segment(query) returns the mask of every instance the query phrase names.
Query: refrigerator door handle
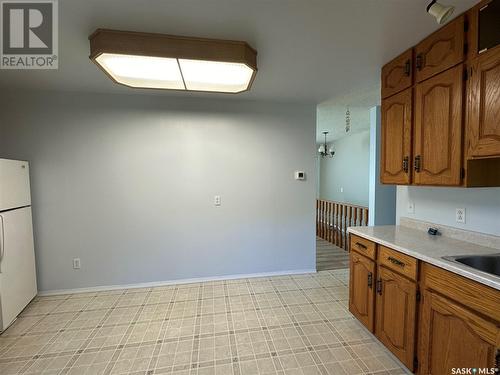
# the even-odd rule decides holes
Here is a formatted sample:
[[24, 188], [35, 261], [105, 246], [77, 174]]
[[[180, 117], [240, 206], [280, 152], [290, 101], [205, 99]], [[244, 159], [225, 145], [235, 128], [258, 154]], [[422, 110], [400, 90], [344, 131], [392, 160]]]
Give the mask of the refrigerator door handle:
[[4, 219], [2, 215], [0, 215], [0, 273], [2, 272], [1, 269], [1, 267], [5, 252], [4, 239]]

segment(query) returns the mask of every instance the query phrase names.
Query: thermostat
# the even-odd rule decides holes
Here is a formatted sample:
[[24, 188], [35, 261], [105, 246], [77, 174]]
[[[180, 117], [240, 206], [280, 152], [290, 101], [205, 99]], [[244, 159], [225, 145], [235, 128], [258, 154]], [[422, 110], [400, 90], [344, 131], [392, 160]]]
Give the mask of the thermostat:
[[295, 170], [294, 175], [295, 180], [305, 180], [305, 172], [301, 171], [296, 171]]

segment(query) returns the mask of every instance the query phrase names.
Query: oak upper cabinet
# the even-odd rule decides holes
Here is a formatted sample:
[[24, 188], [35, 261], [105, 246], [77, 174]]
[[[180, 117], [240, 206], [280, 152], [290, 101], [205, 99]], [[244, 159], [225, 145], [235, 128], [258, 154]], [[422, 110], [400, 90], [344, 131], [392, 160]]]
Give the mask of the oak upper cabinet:
[[429, 78], [458, 64], [464, 60], [465, 17], [462, 15], [426, 38], [415, 47], [415, 76], [417, 83]]
[[452, 368], [490, 368], [495, 367], [495, 359], [500, 342], [500, 330], [495, 324], [449, 299], [431, 291], [424, 291], [419, 330], [419, 349], [419, 374], [452, 374]]
[[373, 332], [374, 320], [374, 302], [375, 267], [375, 262], [361, 255], [354, 251], [351, 251], [350, 256], [349, 306], [350, 312], [363, 324], [371, 331]]
[[412, 89], [409, 88], [382, 101], [381, 114], [381, 160], [380, 177], [382, 183], [397, 184], [410, 184], [411, 143], [412, 121]]
[[479, 55], [472, 63], [469, 72], [470, 79], [469, 100], [467, 127], [468, 132], [467, 135], [468, 142], [467, 153], [468, 158], [500, 157], [500, 47], [497, 47], [493, 50]]
[[444, 185], [457, 186], [461, 184], [462, 148], [462, 113], [463, 91], [463, 66], [459, 65], [416, 85], [415, 99], [415, 119], [413, 140], [414, 144], [414, 176], [413, 180], [415, 184], [430, 185]]
[[386, 98], [405, 89], [409, 88], [412, 84], [413, 74], [412, 64], [413, 60], [413, 49], [410, 49], [388, 63], [382, 68], [381, 83], [381, 94], [382, 98]]
[[376, 304], [376, 315], [375, 334], [384, 345], [392, 352], [411, 370], [413, 370], [415, 343], [416, 313], [416, 297], [417, 287], [416, 283], [382, 266], [378, 267], [378, 274]]

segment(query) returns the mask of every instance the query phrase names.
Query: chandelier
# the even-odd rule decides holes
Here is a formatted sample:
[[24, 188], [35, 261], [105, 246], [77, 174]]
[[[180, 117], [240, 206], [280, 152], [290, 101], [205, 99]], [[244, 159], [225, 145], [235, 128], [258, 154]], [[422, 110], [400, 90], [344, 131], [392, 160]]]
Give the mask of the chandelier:
[[327, 157], [327, 156], [331, 158], [333, 157], [335, 153], [332, 147], [330, 147], [327, 145], [327, 141], [326, 139], [329, 132], [327, 131], [323, 131], [322, 134], [324, 134], [324, 143], [319, 147], [318, 152], [322, 158]]

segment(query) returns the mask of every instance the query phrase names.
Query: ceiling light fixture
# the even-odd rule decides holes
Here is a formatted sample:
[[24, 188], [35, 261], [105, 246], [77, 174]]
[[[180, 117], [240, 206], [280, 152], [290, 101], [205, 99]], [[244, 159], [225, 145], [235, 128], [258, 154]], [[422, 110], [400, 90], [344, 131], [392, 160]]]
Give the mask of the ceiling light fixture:
[[427, 12], [436, 18], [438, 24], [444, 24], [449, 18], [452, 14], [454, 10], [454, 6], [449, 6], [443, 5], [439, 3], [435, 0], [428, 4], [427, 8]]
[[324, 143], [319, 147], [318, 152], [322, 158], [323, 158], [327, 156], [331, 158], [334, 156], [335, 153], [333, 149], [334, 148], [328, 147], [327, 142], [327, 134], [330, 132], [326, 131], [323, 131], [322, 134], [324, 134]]
[[98, 29], [89, 37], [90, 43], [90, 59], [94, 62], [116, 83], [135, 88], [145, 88], [212, 92], [235, 93], [246, 91], [250, 88], [257, 72], [256, 51], [245, 42], [172, 36], [169, 35]]

